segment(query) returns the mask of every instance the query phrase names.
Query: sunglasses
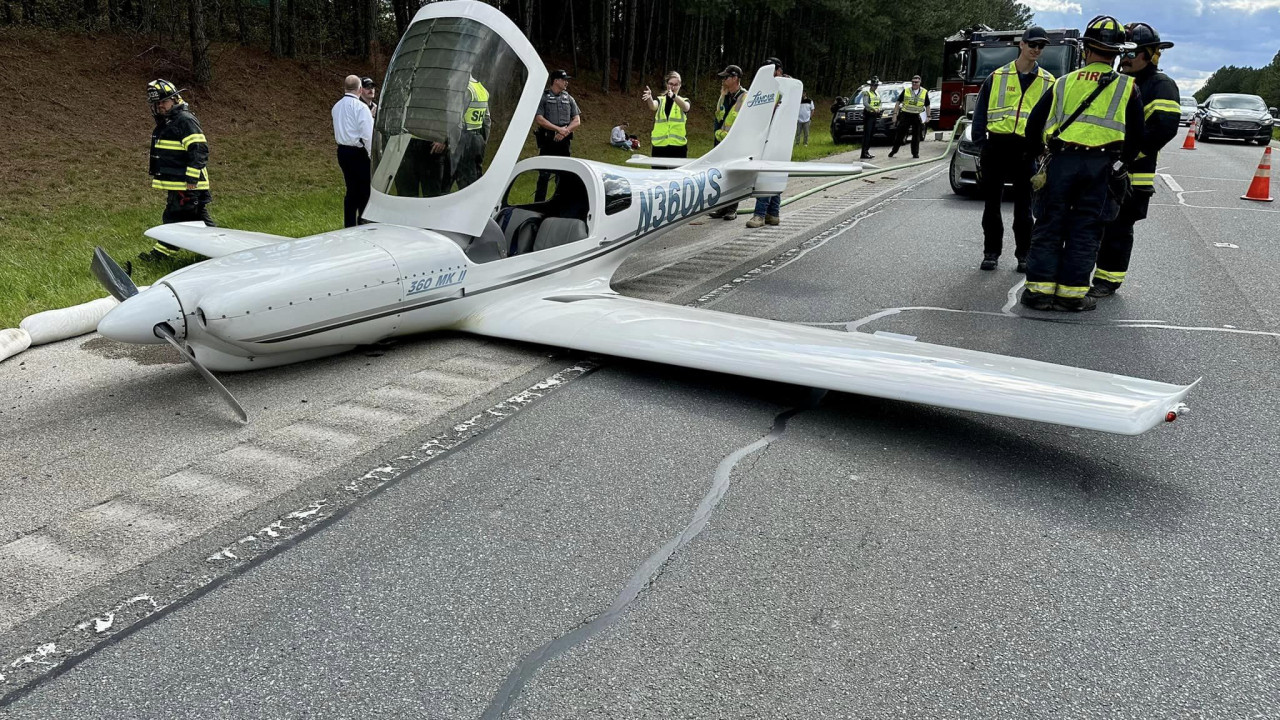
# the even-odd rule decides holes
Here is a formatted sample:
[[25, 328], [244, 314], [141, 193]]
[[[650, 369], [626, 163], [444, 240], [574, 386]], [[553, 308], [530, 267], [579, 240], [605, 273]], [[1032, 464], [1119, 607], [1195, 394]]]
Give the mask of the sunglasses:
[[1046, 48], [1048, 44], [1047, 42], [1029, 42], [1031, 43], [1026, 43], [1029, 48], [1037, 50], [1042, 50]]

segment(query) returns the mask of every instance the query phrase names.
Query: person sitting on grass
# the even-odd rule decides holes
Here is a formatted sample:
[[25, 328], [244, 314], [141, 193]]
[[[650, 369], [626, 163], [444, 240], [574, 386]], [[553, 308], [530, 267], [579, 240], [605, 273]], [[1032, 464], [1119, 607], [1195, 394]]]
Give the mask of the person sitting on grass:
[[637, 136], [627, 133], [628, 123], [624, 121], [612, 129], [611, 134], [610, 144], [615, 147], [626, 150], [633, 150], [638, 149], [639, 145]]

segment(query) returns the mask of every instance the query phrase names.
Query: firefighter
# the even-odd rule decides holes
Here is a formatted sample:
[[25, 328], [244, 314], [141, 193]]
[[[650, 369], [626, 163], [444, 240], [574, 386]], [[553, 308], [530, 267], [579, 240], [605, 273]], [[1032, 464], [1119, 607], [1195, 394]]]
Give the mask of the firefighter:
[[1027, 122], [1026, 135], [1034, 153], [1047, 144], [1050, 153], [1036, 200], [1036, 218], [1028, 255], [1027, 280], [1020, 302], [1031, 309], [1081, 311], [1095, 309], [1096, 299], [1086, 295], [1105, 224], [1115, 217], [1127, 182], [1127, 168], [1139, 154], [1143, 130], [1142, 106], [1133, 78], [1112, 70], [1117, 56], [1129, 48], [1124, 27], [1111, 16], [1097, 16], [1087, 25], [1083, 37], [1086, 66], [1059, 79], [1035, 106]]
[[[200, 220], [209, 226], [215, 226], [208, 209], [211, 199], [209, 178], [207, 170], [208, 144], [199, 124], [174, 84], [158, 78], [147, 85], [147, 99], [156, 125], [152, 134], [149, 167], [152, 187], [167, 191], [167, 198], [162, 223], [171, 223]], [[141, 260], [159, 260], [176, 255], [180, 249], [157, 240], [152, 250], [138, 255]]]
[[[741, 85], [742, 69], [736, 65], [730, 65], [718, 74], [722, 82], [722, 89], [716, 104], [716, 108], [713, 119], [713, 147], [727, 138], [742, 107], [746, 92]], [[710, 216], [729, 221], [735, 219], [738, 203], [733, 203], [709, 213]]]
[[1014, 198], [1014, 229], [1016, 272], [1025, 273], [1032, 226], [1030, 178], [1035, 170], [1027, 153], [1026, 128], [1028, 116], [1039, 100], [1053, 85], [1056, 78], [1037, 63], [1049, 40], [1049, 34], [1042, 27], [1032, 26], [1024, 31], [1019, 42], [1019, 55], [1014, 61], [992, 73], [983, 84], [978, 95], [972, 125], [972, 139], [981, 149], [980, 170], [984, 207], [982, 222], [984, 241], [982, 270], [995, 270], [1003, 248], [1004, 224], [1001, 207], [1005, 182], [1012, 183]]
[[863, 133], [860, 159], [874, 159], [874, 156], [869, 153], [875, 128], [882, 112], [881, 100], [878, 94], [879, 79], [873, 76], [868, 82], [869, 89], [862, 94], [863, 113]]
[[1158, 70], [1158, 61], [1163, 50], [1173, 47], [1172, 42], [1162, 42], [1155, 29], [1144, 23], [1133, 23], [1126, 26], [1129, 42], [1138, 47], [1121, 55], [1121, 71], [1135, 79], [1144, 104], [1145, 123], [1141, 151], [1131, 169], [1132, 194], [1122, 206], [1118, 217], [1105, 228], [1089, 295], [1096, 298], [1107, 297], [1115, 293], [1125, 279], [1132, 249], [1135, 223], [1146, 218], [1150, 200], [1155, 191], [1154, 180], [1159, 150], [1178, 134], [1181, 113], [1179, 89], [1174, 80]]

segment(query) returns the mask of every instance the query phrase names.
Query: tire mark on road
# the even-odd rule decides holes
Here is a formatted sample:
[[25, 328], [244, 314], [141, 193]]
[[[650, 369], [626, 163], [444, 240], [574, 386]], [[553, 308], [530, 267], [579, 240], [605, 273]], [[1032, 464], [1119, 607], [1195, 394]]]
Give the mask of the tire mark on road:
[[806, 403], [777, 414], [770, 431], [763, 437], [730, 453], [719, 463], [710, 488], [687, 525], [674, 537], [647, 558], [639, 567], [607, 610], [590, 621], [549, 641], [523, 657], [510, 673], [483, 713], [483, 720], [496, 720], [502, 717], [520, 695], [527, 684], [545, 664], [615, 624], [638, 598], [661, 574], [675, 553], [686, 546], [705, 529], [713, 512], [718, 508], [729, 488], [732, 471], [741, 460], [767, 447], [782, 436], [790, 419], [800, 413], [817, 407], [828, 391], [813, 389]]

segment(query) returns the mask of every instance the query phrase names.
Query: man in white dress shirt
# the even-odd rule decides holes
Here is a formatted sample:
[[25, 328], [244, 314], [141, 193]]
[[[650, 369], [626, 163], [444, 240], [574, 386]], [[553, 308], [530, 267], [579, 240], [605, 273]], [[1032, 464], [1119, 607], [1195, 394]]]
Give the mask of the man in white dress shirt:
[[370, 196], [371, 172], [370, 158], [373, 130], [373, 117], [369, 107], [361, 97], [361, 78], [355, 75], [348, 75], [344, 83], [345, 95], [336, 102], [331, 111], [337, 148], [337, 157], [344, 176], [346, 191], [344, 198], [344, 228], [358, 225]]

